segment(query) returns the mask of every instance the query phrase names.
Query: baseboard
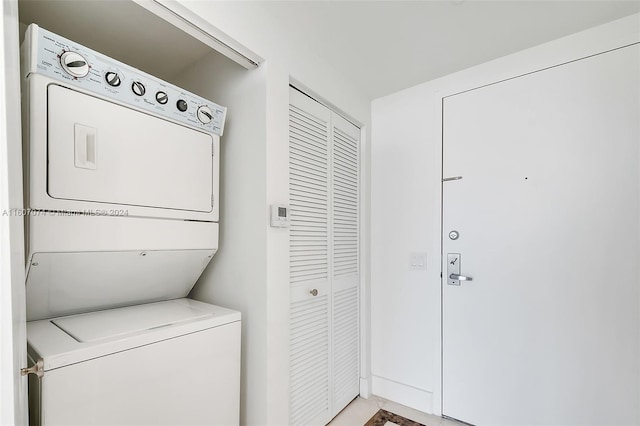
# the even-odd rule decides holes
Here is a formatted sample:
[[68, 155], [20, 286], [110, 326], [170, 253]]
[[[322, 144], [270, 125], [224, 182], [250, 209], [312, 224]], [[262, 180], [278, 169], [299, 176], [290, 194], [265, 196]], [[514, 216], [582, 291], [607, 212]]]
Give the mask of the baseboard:
[[381, 377], [372, 375], [372, 385], [371, 390], [373, 394], [406, 406], [429, 414], [433, 414], [433, 392], [418, 388]]
[[360, 378], [360, 384], [359, 389], [360, 391], [359, 395], [364, 398], [369, 398], [371, 395], [371, 389], [369, 380], [365, 378]]

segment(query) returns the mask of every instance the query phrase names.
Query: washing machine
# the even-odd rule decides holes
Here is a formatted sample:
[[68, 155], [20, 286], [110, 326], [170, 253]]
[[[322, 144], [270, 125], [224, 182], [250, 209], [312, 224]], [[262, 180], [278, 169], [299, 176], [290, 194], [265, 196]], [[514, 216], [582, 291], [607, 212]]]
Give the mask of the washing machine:
[[27, 326], [29, 363], [40, 372], [29, 377], [29, 412], [31, 425], [235, 425], [239, 424], [240, 366], [240, 312], [184, 298], [179, 299], [28, 322]]
[[31, 424], [133, 425], [140, 424], [237, 424], [239, 415], [240, 313], [185, 298], [218, 249], [220, 135], [223, 131], [227, 108], [32, 24], [27, 28], [22, 52], [26, 231], [26, 278], [28, 351], [34, 374], [30, 376]]

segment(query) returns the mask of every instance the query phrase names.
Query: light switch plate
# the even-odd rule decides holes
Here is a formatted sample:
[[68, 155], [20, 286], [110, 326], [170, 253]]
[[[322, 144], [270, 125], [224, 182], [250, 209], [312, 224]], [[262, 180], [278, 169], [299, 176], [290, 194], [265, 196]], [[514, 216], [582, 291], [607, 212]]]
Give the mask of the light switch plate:
[[423, 252], [415, 252], [410, 254], [410, 261], [409, 265], [411, 270], [427, 270], [426, 262], [427, 264], [427, 254]]

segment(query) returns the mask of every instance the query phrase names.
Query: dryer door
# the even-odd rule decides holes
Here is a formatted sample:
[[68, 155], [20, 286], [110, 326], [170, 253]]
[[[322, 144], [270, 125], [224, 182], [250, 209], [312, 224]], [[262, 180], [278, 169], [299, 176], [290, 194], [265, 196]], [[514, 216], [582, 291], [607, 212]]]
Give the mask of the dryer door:
[[[51, 198], [124, 206], [137, 206], [198, 212], [211, 212], [213, 208], [214, 171], [213, 167], [214, 141], [212, 135], [177, 124], [61, 86], [50, 84], [47, 90], [48, 115], [47, 178], [47, 192]], [[99, 209], [100, 204], [87, 204], [85, 210]], [[75, 204], [73, 210], [80, 206]]]

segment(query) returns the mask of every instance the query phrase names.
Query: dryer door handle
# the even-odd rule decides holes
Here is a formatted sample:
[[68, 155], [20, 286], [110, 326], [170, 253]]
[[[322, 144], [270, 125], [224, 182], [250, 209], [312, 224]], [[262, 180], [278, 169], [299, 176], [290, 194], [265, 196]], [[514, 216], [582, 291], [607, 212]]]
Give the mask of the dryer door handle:
[[92, 127], [76, 123], [74, 126], [74, 147], [75, 154], [74, 163], [75, 167], [93, 170], [97, 169], [97, 129]]

